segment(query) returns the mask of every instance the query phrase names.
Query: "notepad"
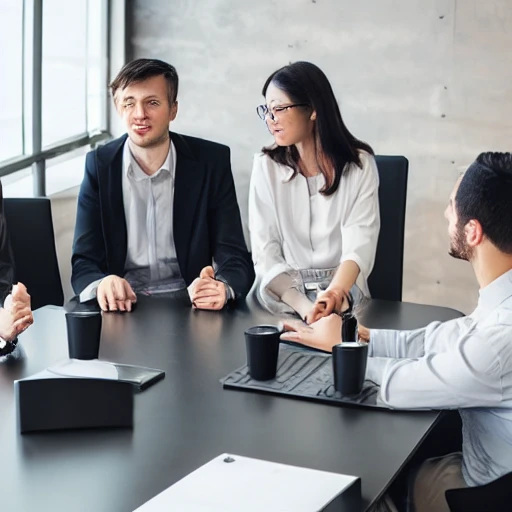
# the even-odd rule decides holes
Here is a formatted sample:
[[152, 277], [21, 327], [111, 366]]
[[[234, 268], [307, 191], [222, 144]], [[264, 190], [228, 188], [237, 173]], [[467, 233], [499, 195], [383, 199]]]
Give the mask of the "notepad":
[[145, 389], [164, 377], [166, 373], [162, 370], [156, 369], [97, 360], [85, 360], [69, 359], [60, 362], [46, 369], [46, 371], [56, 377], [67, 378], [92, 378], [99, 379], [116, 380], [129, 383], [141, 390]]
[[361, 495], [359, 478], [351, 476], [297, 467], [230, 454], [222, 454], [188, 475], [140, 507], [134, 512], [159, 512], [163, 511], [198, 512], [315, 512], [335, 510], [339, 512], [351, 512], [360, 508]]
[[49, 372], [65, 377], [94, 378], [114, 380], [118, 380], [118, 372], [115, 365], [111, 363], [97, 360], [99, 359], [87, 360], [70, 359], [68, 360], [62, 361], [48, 368]]

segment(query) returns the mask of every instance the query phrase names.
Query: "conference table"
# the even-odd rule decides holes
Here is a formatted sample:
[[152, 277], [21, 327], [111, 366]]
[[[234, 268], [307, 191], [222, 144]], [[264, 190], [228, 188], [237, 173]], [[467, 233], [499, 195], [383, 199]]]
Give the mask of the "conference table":
[[[276, 319], [251, 303], [220, 312], [192, 310], [187, 300], [158, 297], [140, 297], [136, 309], [130, 314], [108, 313], [103, 315], [100, 359], [163, 369], [166, 373], [165, 378], [146, 390], [135, 395], [133, 429], [99, 429], [43, 432], [20, 435], [17, 428], [13, 381], [34, 374], [67, 357], [65, 314], [63, 307], [47, 306], [34, 312], [35, 324], [21, 336], [19, 358], [0, 362], [0, 456], [2, 472], [0, 507], [1, 512], [50, 511], [124, 512], [131, 511], [205, 463], [224, 452], [292, 465], [362, 477], [363, 510], [383, 493], [435, 426], [441, 413], [435, 411], [417, 412], [334, 406], [265, 394], [223, 389], [220, 379], [245, 363], [244, 329], [260, 323], [276, 323]], [[412, 329], [436, 320], [445, 321], [462, 315], [451, 309], [406, 303], [372, 300], [364, 313], [364, 323], [370, 327]]]

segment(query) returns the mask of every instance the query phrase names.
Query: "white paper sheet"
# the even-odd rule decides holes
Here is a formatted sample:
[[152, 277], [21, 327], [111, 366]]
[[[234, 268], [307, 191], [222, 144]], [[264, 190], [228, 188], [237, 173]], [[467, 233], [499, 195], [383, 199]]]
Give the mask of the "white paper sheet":
[[[164, 511], [197, 512], [314, 512], [321, 510], [353, 483], [358, 478], [350, 476], [296, 467], [234, 455], [223, 454], [204, 465], [138, 508], [135, 512], [160, 512]], [[224, 462], [227, 457], [233, 458], [235, 462]]]

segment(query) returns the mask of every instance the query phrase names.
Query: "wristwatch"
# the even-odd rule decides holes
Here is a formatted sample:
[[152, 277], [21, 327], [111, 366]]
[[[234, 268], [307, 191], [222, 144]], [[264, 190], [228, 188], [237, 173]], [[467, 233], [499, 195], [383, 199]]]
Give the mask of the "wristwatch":
[[18, 342], [18, 338], [17, 337], [15, 338], [11, 341], [7, 341], [0, 337], [0, 357], [2, 357], [8, 355], [13, 352], [16, 347]]

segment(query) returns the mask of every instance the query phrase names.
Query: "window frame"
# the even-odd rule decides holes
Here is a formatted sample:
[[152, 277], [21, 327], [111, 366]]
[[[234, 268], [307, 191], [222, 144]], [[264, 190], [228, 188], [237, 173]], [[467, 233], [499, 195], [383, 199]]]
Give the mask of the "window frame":
[[[106, 86], [107, 79], [110, 75], [109, 63], [110, 59], [110, 52], [109, 29], [111, 25], [111, 1], [103, 0], [101, 5], [102, 17], [100, 21], [102, 29], [102, 48], [103, 62], [101, 72], [101, 81], [106, 84], [102, 92], [100, 117], [102, 126], [95, 131], [81, 133], [59, 141], [43, 149], [42, 144], [42, 66], [43, 0], [23, 0], [23, 33], [22, 42], [23, 64], [22, 68], [23, 96], [23, 154], [7, 160], [0, 161], [0, 178], [32, 166], [34, 196], [46, 196], [46, 161], [88, 145], [93, 147], [102, 142], [111, 139], [108, 99], [108, 92]], [[84, 100], [87, 113], [87, 86]]]

